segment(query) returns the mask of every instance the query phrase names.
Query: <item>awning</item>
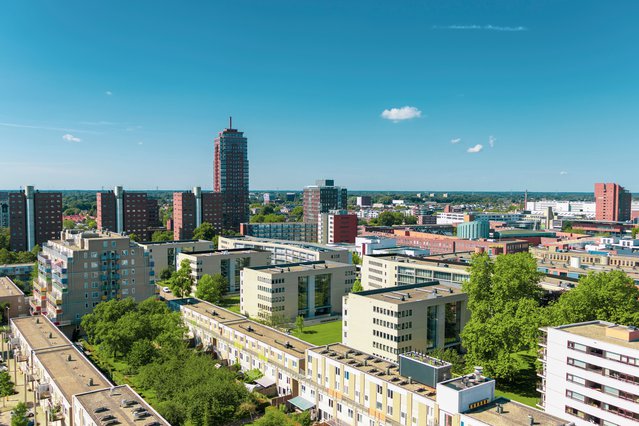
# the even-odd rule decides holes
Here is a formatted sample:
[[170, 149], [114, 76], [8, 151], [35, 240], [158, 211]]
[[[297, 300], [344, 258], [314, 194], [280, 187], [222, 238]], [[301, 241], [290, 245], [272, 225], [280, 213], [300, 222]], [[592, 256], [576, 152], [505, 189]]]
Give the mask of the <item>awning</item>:
[[265, 376], [261, 377], [261, 378], [254, 380], [255, 383], [263, 387], [263, 388], [267, 388], [276, 384], [275, 380]]
[[315, 406], [315, 404], [299, 396], [293, 398], [288, 401], [287, 402], [293, 405], [303, 411], [309, 410]]

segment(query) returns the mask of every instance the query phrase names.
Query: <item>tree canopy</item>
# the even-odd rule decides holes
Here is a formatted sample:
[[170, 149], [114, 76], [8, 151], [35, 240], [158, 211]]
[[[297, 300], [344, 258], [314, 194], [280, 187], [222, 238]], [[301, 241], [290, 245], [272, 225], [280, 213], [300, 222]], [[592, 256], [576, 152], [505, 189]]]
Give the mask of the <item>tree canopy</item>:
[[498, 256], [493, 262], [486, 253], [473, 255], [470, 266], [470, 279], [463, 283], [463, 289], [468, 295], [468, 307], [472, 315], [461, 334], [463, 345], [467, 350], [466, 360], [469, 365], [483, 365], [490, 376], [510, 381], [518, 370], [516, 359], [512, 356], [517, 352], [534, 347], [539, 325], [539, 297], [542, 291], [538, 285], [540, 274], [537, 270], [535, 261], [529, 253], [521, 253]]
[[172, 276], [172, 277], [165, 282], [167, 285], [176, 296], [181, 298], [187, 296], [191, 293], [192, 289], [193, 281], [191, 274], [190, 262], [186, 259], [181, 262], [180, 267]]
[[162, 231], [158, 230], [153, 232], [151, 240], [154, 242], [170, 241], [173, 240], [173, 232], [166, 230], [168, 231]]
[[207, 240], [211, 241], [217, 234], [216, 230], [211, 223], [207, 222], [202, 222], [201, 226], [196, 227], [193, 233], [193, 238], [199, 240]]
[[212, 276], [208, 274], [204, 274], [198, 281], [195, 296], [200, 299], [216, 304], [220, 302], [222, 298], [227, 291], [228, 287], [228, 280], [220, 274], [216, 274]]

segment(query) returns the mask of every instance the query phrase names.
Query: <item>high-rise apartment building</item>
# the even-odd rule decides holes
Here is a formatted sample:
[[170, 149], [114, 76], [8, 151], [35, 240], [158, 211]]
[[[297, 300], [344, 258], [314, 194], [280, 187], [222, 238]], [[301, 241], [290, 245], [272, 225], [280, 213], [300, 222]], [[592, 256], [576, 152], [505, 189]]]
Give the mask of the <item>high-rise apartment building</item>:
[[631, 214], [632, 194], [621, 186], [615, 183], [595, 183], [595, 190], [596, 212], [596, 220], [607, 221], [627, 221], [631, 219]]
[[174, 240], [192, 239], [194, 230], [204, 222], [210, 223], [216, 231], [221, 231], [223, 228], [223, 197], [221, 193], [215, 192], [202, 192], [200, 187], [194, 187], [191, 192], [175, 192], [173, 195], [173, 224]]
[[333, 180], [327, 179], [322, 180], [317, 180], [315, 185], [304, 188], [303, 198], [304, 222], [311, 223], [317, 222], [319, 213], [327, 213], [331, 210], [345, 210], [347, 207], [347, 188], [336, 187]]
[[593, 321], [543, 329], [544, 333], [539, 341], [542, 367], [538, 375], [542, 378], [537, 388], [541, 393], [540, 407], [547, 413], [568, 419], [576, 426], [596, 425], [609, 426], [631, 425], [639, 423], [639, 331], [634, 327], [628, 327], [600, 321]]
[[115, 233], [68, 230], [62, 234], [62, 239], [49, 241], [43, 245], [42, 251], [38, 256], [39, 276], [33, 287], [33, 296], [30, 300], [32, 314], [42, 314], [48, 316], [57, 326], [78, 325], [83, 315], [91, 312], [98, 303], [112, 299], [132, 297], [137, 301], [142, 301], [156, 294], [153, 264], [145, 250], [126, 237]]
[[97, 220], [98, 230], [129, 234], [134, 234], [141, 239], [150, 239], [149, 231], [149, 227], [156, 226], [159, 221], [157, 200], [152, 200], [148, 198], [147, 193], [126, 191], [120, 186], [116, 186], [114, 190], [98, 192], [96, 196], [97, 202]]
[[247, 150], [247, 139], [243, 133], [232, 127], [232, 121], [230, 121], [229, 127], [220, 132], [214, 142], [214, 191], [222, 194], [223, 228], [238, 231], [241, 223], [248, 222], [249, 216], [249, 166]]
[[33, 186], [26, 186], [24, 190], [19, 192], [0, 193], [0, 226], [10, 227], [10, 246], [12, 250], [20, 251], [31, 250], [36, 244], [40, 245], [50, 239], [58, 236], [62, 229], [62, 194], [58, 192], [43, 192], [35, 190]]
[[318, 224], [317, 243], [324, 244], [347, 243], [351, 244], [355, 243], [357, 232], [358, 220], [356, 214], [350, 214], [345, 210], [332, 210], [326, 213], [318, 213]]

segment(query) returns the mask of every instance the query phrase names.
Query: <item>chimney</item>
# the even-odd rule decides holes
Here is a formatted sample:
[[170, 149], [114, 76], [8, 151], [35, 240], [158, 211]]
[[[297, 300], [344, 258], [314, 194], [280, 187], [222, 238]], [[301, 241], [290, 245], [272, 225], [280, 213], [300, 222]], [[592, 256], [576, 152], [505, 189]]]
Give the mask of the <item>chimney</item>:
[[72, 361], [72, 357], [71, 354], [68, 354], [67, 357], [67, 361], [70, 361], [68, 362]]
[[496, 406], [496, 410], [498, 414], [503, 414], [503, 406], [499, 403], [497, 403]]
[[89, 386], [93, 386], [94, 384], [93, 378], [89, 378], [88, 385]]
[[534, 417], [532, 415], [528, 415], [529, 425], [532, 426], [535, 424]]
[[408, 376], [408, 383], [411, 384], [412, 384], [412, 376]]

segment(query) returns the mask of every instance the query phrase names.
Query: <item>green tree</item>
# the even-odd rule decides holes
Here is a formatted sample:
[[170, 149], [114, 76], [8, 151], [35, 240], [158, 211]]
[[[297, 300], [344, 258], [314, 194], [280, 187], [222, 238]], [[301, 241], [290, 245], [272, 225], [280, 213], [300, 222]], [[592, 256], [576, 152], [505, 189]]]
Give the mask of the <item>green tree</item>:
[[165, 267], [160, 273], [160, 280], [163, 281], [167, 280], [171, 278], [174, 272], [174, 270], [170, 267]]
[[0, 395], [3, 399], [3, 406], [5, 406], [6, 398], [14, 394], [15, 394], [15, 390], [13, 382], [12, 383], [10, 374], [6, 371], [2, 371], [0, 374]]
[[521, 253], [497, 256], [494, 263], [486, 253], [473, 255], [470, 265], [470, 278], [463, 283], [463, 289], [468, 295], [468, 307], [471, 313], [470, 319], [462, 332], [462, 342], [467, 351], [466, 360], [469, 365], [482, 365], [492, 377], [508, 381], [514, 379], [518, 369], [518, 361], [513, 355], [518, 352], [534, 347], [536, 343], [537, 330], [540, 324], [540, 311], [538, 302], [541, 291], [538, 285], [540, 274], [536, 268], [536, 262], [529, 253]]
[[11, 426], [26, 426], [29, 424], [29, 420], [27, 416], [28, 409], [24, 402], [19, 402], [16, 406], [11, 413]]
[[615, 270], [607, 272], [594, 272], [580, 278], [578, 285], [573, 289], [561, 295], [557, 302], [546, 309], [546, 323], [553, 326], [596, 320], [602, 320], [627, 325], [634, 325], [639, 324], [639, 290], [632, 279], [622, 271]]
[[289, 417], [281, 410], [274, 407], [270, 407], [266, 409], [264, 416], [254, 421], [253, 424], [255, 426], [295, 426], [295, 422]]
[[296, 318], [295, 322], [295, 326], [299, 333], [302, 333], [305, 323], [304, 325], [304, 320], [303, 316], [299, 315]]
[[292, 221], [299, 222], [303, 221], [303, 215], [304, 211], [303, 210], [303, 206], [295, 206], [291, 211], [289, 215]]
[[63, 228], [66, 229], [74, 229], [75, 227], [75, 222], [71, 220], [67, 219], [66, 219], [64, 220], [63, 221]]
[[353, 284], [353, 286], [351, 290], [353, 293], [357, 293], [362, 291], [364, 290], [360, 280], [358, 277]]
[[639, 232], [639, 227], [633, 227], [631, 231], [632, 237], [634, 239], [638, 238], [637, 237], [637, 233]]
[[417, 224], [417, 218], [414, 216], [404, 216], [404, 224], [407, 225], [413, 225]]
[[356, 265], [361, 265], [362, 263], [362, 259], [358, 253], [358, 252], [353, 251], [355, 252], [352, 252], [352, 263]]
[[154, 231], [152, 235], [152, 240], [153, 242], [172, 241], [173, 239], [173, 232], [166, 230], [168, 231], [163, 231], [157, 230], [159, 231]]
[[91, 219], [87, 219], [86, 224], [87, 228], [92, 229], [97, 229], [97, 224], [96, 220]]
[[137, 234], [133, 233], [130, 233], [129, 236], [131, 241], [137, 242], [141, 241], [140, 240]]
[[191, 271], [190, 262], [186, 259], [181, 261], [180, 267], [166, 283], [167, 285], [176, 296], [181, 298], [187, 296], [191, 293], [193, 284], [193, 279], [191, 275]]
[[452, 370], [453, 374], [458, 375], [462, 375], [467, 374], [469, 370], [466, 365], [465, 359], [456, 349], [452, 348], [436, 348], [428, 353], [429, 356], [445, 361], [452, 364]]
[[207, 222], [203, 222], [201, 225], [196, 228], [193, 233], [193, 238], [197, 240], [212, 240], [217, 234], [216, 230], [211, 223]]
[[195, 296], [200, 299], [216, 304], [220, 303], [228, 288], [228, 280], [220, 274], [216, 274], [212, 276], [208, 274], [204, 274], [198, 281]]
[[145, 339], [143, 340], [138, 340], [132, 343], [131, 348], [127, 356], [127, 361], [130, 367], [136, 372], [140, 367], [151, 363], [158, 355], [157, 350], [154, 345], [150, 340]]
[[10, 235], [9, 228], [4, 227], [0, 227], [0, 249], [5, 249], [9, 250], [10, 248]]

